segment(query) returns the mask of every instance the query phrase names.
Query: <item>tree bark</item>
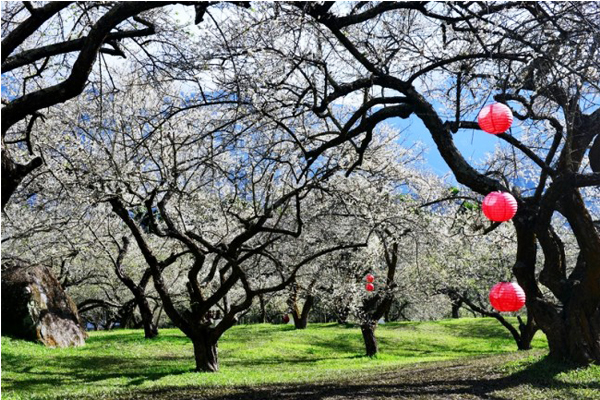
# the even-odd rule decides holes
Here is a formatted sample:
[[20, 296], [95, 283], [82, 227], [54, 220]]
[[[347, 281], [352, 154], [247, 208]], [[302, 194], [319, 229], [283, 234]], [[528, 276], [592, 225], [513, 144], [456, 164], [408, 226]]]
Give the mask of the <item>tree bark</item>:
[[361, 325], [361, 330], [365, 345], [366, 353], [367, 357], [372, 357], [376, 355], [378, 351], [378, 347], [377, 340], [375, 334], [375, 330], [378, 324], [374, 321], [370, 321]]
[[258, 298], [259, 298], [260, 310], [260, 323], [266, 323], [267, 321], [266, 302], [264, 298], [264, 295], [259, 295]]
[[217, 342], [211, 340], [205, 336], [200, 336], [192, 338], [197, 373], [198, 372], [218, 372], [218, 351]]
[[301, 313], [298, 316], [297, 310], [293, 310], [292, 314], [294, 321], [295, 329], [306, 329], [308, 322], [308, 317], [311, 309], [314, 304], [314, 296], [308, 295], [303, 305]]
[[[537, 324], [547, 337], [550, 357], [559, 360], [585, 365], [594, 362], [600, 362], [600, 279], [594, 275], [600, 262], [600, 250], [583, 247], [576, 266], [567, 283], [569, 286], [559, 293], [562, 307], [558, 307], [542, 298], [535, 280], [535, 268], [536, 250], [535, 235], [529, 227], [519, 221], [514, 221], [518, 239], [517, 261], [513, 269], [516, 277], [526, 293], [528, 311], [531, 312]], [[546, 244], [542, 243], [543, 249]]]
[[[567, 297], [562, 310], [568, 353], [567, 359], [579, 364], [600, 363], [600, 233], [594, 224], [582, 197], [577, 191], [573, 191], [562, 199], [561, 203], [563, 210], [561, 210], [571, 226], [576, 237], [580, 251], [575, 267], [568, 279]], [[562, 349], [555, 349], [559, 353]], [[565, 358], [561, 354], [560, 358]]]
[[307, 319], [303, 320], [302, 317], [295, 312], [291, 312], [294, 323], [295, 330], [296, 329], [305, 329], [307, 326]]
[[598, 303], [597, 299], [598, 295], [590, 294], [582, 290], [574, 290], [568, 302], [563, 309], [563, 314], [564, 328], [560, 331], [564, 337], [562, 340], [564, 344], [562, 347], [556, 346], [550, 350], [550, 356], [558, 359], [573, 361], [578, 364], [589, 364], [591, 360], [599, 364], [600, 360], [600, 308], [596, 308], [595, 313], [588, 313], [590, 303]]
[[311, 309], [314, 304], [314, 296], [309, 294], [307, 295], [303, 305], [302, 309], [300, 310], [298, 302], [298, 285], [296, 281], [293, 281], [290, 288], [290, 294], [287, 301], [294, 323], [295, 329], [306, 329], [308, 321], [308, 316]]
[[462, 301], [459, 299], [455, 299], [451, 297], [451, 315], [453, 319], [456, 319], [460, 318], [459, 311], [462, 305]]
[[520, 350], [530, 350], [532, 340], [539, 328], [536, 324], [532, 316], [528, 314], [527, 323], [523, 323], [522, 319], [518, 316], [519, 324], [519, 330], [520, 334], [519, 339], [517, 342], [518, 348]]
[[142, 294], [139, 298], [136, 295], [136, 302], [140, 311], [141, 315], [146, 339], [151, 339], [158, 336], [158, 330], [156, 326], [153, 321], [153, 315], [146, 297]]

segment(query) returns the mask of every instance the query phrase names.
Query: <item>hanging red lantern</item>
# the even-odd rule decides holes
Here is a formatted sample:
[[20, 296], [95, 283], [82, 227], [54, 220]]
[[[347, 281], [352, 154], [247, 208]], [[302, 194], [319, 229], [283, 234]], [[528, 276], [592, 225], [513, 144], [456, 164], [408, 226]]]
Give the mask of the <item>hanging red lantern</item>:
[[485, 216], [492, 221], [499, 222], [504, 222], [513, 218], [517, 211], [517, 201], [510, 193], [497, 191], [488, 194], [484, 199], [482, 205], [482, 209]]
[[501, 103], [494, 103], [484, 107], [480, 112], [478, 116], [478, 124], [483, 131], [493, 134], [499, 134], [507, 131], [511, 127], [513, 120], [513, 116], [509, 107]]
[[282, 318], [283, 323], [285, 324], [289, 323], [290, 319], [289, 315], [288, 314], [284, 314]]
[[526, 296], [524, 290], [516, 283], [506, 282], [502, 282], [493, 286], [489, 294], [489, 299], [493, 308], [501, 312], [508, 312], [517, 311], [523, 307], [526, 300]]
[[375, 278], [372, 274], [367, 274], [365, 280], [369, 283], [373, 283]]
[[365, 287], [366, 287], [366, 290], [370, 292], [374, 290], [374, 285], [371, 283], [367, 283]]

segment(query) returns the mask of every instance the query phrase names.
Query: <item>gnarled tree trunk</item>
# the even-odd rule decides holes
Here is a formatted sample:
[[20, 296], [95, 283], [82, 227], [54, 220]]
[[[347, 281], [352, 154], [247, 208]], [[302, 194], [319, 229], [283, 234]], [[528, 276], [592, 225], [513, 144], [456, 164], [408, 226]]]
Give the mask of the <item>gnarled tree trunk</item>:
[[520, 334], [517, 340], [517, 345], [519, 350], [531, 350], [531, 343], [536, 333], [539, 329], [532, 316], [528, 314], [527, 321], [528, 322], [524, 323], [519, 316], [519, 330]]
[[[598, 305], [598, 293], [590, 293], [583, 288], [584, 284], [577, 284], [568, 298], [564, 303], [562, 310], [555, 310], [551, 313], [547, 311], [541, 327], [548, 339], [550, 352], [550, 357], [560, 360], [565, 360], [579, 364], [585, 365], [591, 362], [600, 362], [600, 309]], [[595, 305], [595, 311], [591, 309]]]
[[217, 372], [219, 368], [218, 361], [218, 349], [217, 342], [210, 339], [209, 335], [200, 335], [200, 336], [191, 337], [193, 345], [197, 372]]
[[[558, 307], [554, 304], [543, 299], [535, 280], [536, 236], [527, 224], [518, 219], [515, 223], [518, 237], [517, 261], [513, 269], [521, 286], [525, 289], [528, 309], [533, 315], [538, 326], [546, 334], [551, 357], [559, 360], [572, 362], [584, 365], [593, 362], [600, 362], [600, 278], [597, 273], [600, 265], [600, 246], [595, 248], [579, 238], [580, 254], [574, 270], [568, 279], [558, 280], [555, 275], [564, 274], [566, 263], [562, 244], [553, 233], [546, 235], [545, 231], [538, 230], [538, 237], [545, 254], [545, 267], [540, 276], [540, 281], [550, 288], [562, 304]], [[589, 230], [590, 234], [586, 239], [591, 240], [596, 232]], [[570, 218], [573, 227], [577, 225]], [[567, 216], [575, 217], [568, 212]]]
[[567, 358], [581, 364], [588, 364], [591, 360], [600, 364], [600, 308], [597, 308], [595, 314], [587, 314], [585, 308], [581, 303], [590, 300], [585, 296], [577, 296], [578, 298], [573, 299], [564, 310], [566, 341], [568, 352], [567, 357], [556, 351], [560, 349], [553, 349], [556, 357], [561, 358]]
[[[306, 329], [308, 321], [308, 316], [314, 304], [315, 297], [308, 293], [301, 310], [299, 304], [298, 294], [299, 288], [297, 282], [294, 280], [290, 286], [290, 293], [287, 302], [290, 309], [294, 323], [295, 329]], [[315, 283], [313, 282], [310, 286], [311, 286]]]
[[148, 302], [147, 298], [143, 294], [140, 296], [136, 296], [136, 302], [140, 311], [141, 316], [144, 329], [145, 337], [146, 339], [150, 339], [158, 336], [158, 329], [153, 320], [153, 315]]
[[308, 317], [311, 309], [314, 304], [314, 296], [308, 295], [305, 300], [301, 312], [297, 312], [299, 311], [296, 307], [292, 309], [292, 313], [294, 324], [296, 329], [306, 329], [308, 322]]
[[361, 331], [363, 338], [365, 346], [367, 356], [372, 357], [376, 355], [378, 351], [378, 347], [377, 340], [375, 334], [375, 330], [378, 324], [374, 321], [369, 322], [361, 324]]
[[451, 316], [453, 319], [457, 319], [461, 317], [460, 316], [459, 312], [462, 305], [462, 300], [458, 298], [454, 298], [450, 295], [451, 303]]
[[262, 323], [266, 323], [267, 321], [266, 301], [265, 300], [263, 295], [259, 295], [258, 297], [260, 306], [260, 313], [259, 322]]
[[547, 337], [551, 357], [558, 360], [572, 362], [583, 365], [587, 365], [591, 362], [600, 362], [600, 311], [597, 307], [595, 312], [589, 313], [583, 303], [588, 302], [594, 302], [594, 296], [582, 291], [581, 293], [574, 293], [563, 305], [562, 310], [556, 308], [552, 305], [542, 302], [535, 307], [535, 317], [538, 324]]

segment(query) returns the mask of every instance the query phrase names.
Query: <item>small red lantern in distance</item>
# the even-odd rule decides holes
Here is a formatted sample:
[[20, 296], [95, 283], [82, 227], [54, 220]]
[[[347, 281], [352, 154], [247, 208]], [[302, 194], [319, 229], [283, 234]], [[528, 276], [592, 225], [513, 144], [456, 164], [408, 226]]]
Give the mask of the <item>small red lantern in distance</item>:
[[478, 123], [481, 129], [488, 133], [495, 134], [499, 134], [507, 131], [511, 127], [513, 120], [513, 116], [509, 107], [501, 103], [494, 103], [484, 107], [480, 112], [478, 116]]
[[366, 287], [366, 290], [370, 292], [374, 290], [374, 285], [371, 283], [367, 283], [365, 287]]
[[282, 318], [283, 323], [285, 324], [289, 323], [290, 319], [289, 315], [288, 314], [284, 314]]
[[510, 312], [517, 311], [522, 308], [525, 303], [526, 296], [522, 288], [516, 283], [502, 282], [493, 286], [489, 294], [489, 299], [493, 308], [501, 312]]
[[502, 192], [501, 191], [489, 193], [484, 199], [482, 205], [482, 209], [485, 216], [492, 221], [499, 222], [504, 222], [513, 218], [517, 211], [517, 201], [512, 195], [506, 192]]
[[367, 274], [365, 280], [369, 283], [373, 283], [375, 278], [372, 274]]

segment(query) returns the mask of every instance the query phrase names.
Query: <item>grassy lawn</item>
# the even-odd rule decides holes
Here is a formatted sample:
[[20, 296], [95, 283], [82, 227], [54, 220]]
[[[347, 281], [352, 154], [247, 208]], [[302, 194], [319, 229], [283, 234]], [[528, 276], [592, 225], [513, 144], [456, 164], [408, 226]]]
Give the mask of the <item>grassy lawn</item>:
[[[145, 341], [142, 331], [124, 330], [91, 333], [86, 345], [80, 348], [54, 349], [6, 337], [2, 337], [2, 394], [4, 399], [104, 398], [139, 397], [185, 398], [200, 393], [201, 397], [221, 396], [247, 390], [274, 390], [293, 386], [357, 384], [383, 378], [395, 382], [403, 370], [411, 380], [416, 374], [410, 371], [440, 369], [451, 372], [451, 365], [472, 365], [475, 371], [480, 364], [492, 375], [521, 377], [527, 372], [542, 380], [551, 378], [548, 384], [529, 385], [527, 380], [518, 388], [531, 395], [552, 395], [575, 390], [578, 398], [595, 396], [599, 391], [600, 367], [594, 366], [586, 369], [566, 371], [559, 366], [553, 366], [540, 358], [545, 353], [546, 343], [543, 335], [537, 334], [531, 352], [515, 352], [516, 346], [508, 332], [493, 319], [461, 319], [416, 323], [410, 322], [381, 325], [377, 331], [380, 347], [380, 356], [370, 359], [362, 356], [364, 350], [360, 330], [356, 327], [346, 327], [335, 324], [313, 324], [303, 331], [297, 331], [287, 325], [245, 325], [233, 327], [220, 341], [219, 350], [221, 372], [214, 374], [193, 372], [194, 365], [192, 343], [178, 330], [161, 329], [159, 338]], [[545, 386], [560, 392], [545, 392]]]

